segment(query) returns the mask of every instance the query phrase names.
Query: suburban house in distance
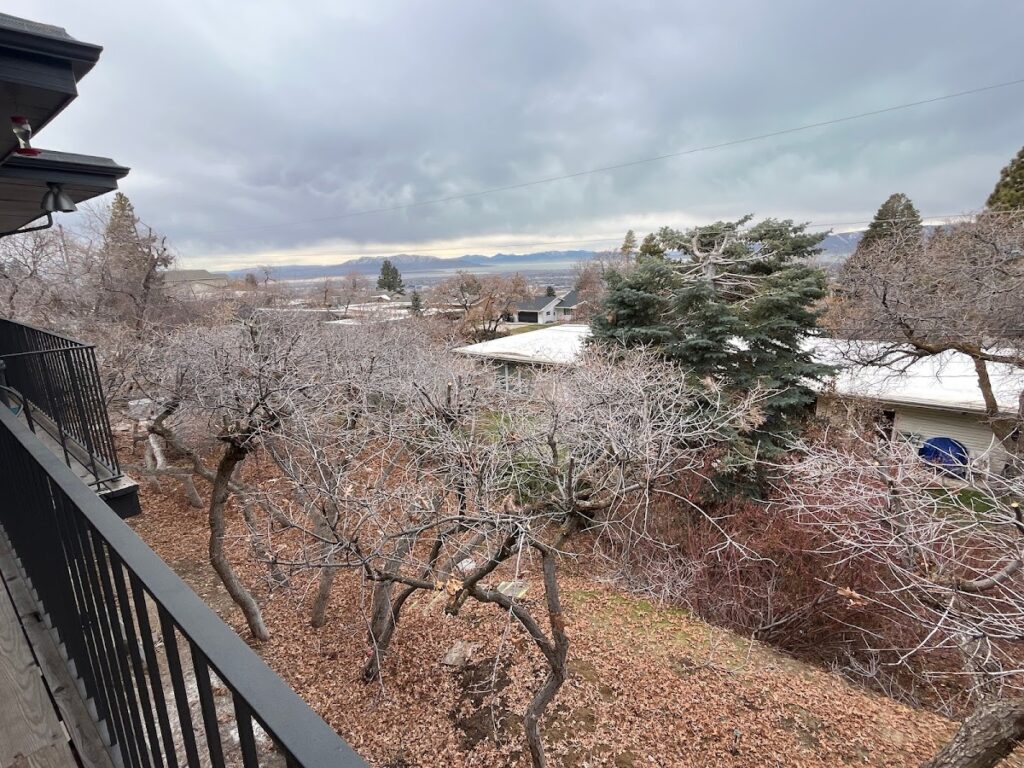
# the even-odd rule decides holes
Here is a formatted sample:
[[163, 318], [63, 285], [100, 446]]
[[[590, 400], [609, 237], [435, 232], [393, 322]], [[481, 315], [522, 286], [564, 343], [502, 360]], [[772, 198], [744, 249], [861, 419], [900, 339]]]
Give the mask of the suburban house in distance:
[[[816, 408], [818, 415], [827, 416], [838, 400], [847, 399], [876, 405], [887, 418], [895, 435], [903, 437], [920, 449], [926, 441], [941, 438], [959, 443], [969, 461], [985, 461], [990, 471], [999, 472], [1005, 463], [1005, 450], [995, 437], [989, 424], [972, 361], [967, 356], [952, 352], [916, 360], [900, 372], [874, 366], [849, 364], [850, 355], [843, 342], [829, 339], [812, 340], [816, 358], [839, 368], [835, 376], [821, 389]], [[570, 365], [578, 359], [591, 332], [588, 325], [566, 324], [514, 335], [459, 348], [458, 353], [494, 361], [507, 378], [523, 365]], [[1015, 414], [1024, 388], [1024, 374], [1011, 365], [989, 364], [989, 371], [1001, 409], [1008, 416]]]
[[574, 289], [563, 296], [555, 308], [555, 317], [557, 321], [571, 322], [580, 307], [587, 302], [580, 298], [577, 290]]
[[519, 323], [542, 324], [570, 321], [578, 307], [584, 303], [579, 297], [577, 291], [573, 290], [562, 296], [541, 296], [528, 298], [517, 303], [514, 313], [515, 321]]
[[[0, 768], [58, 766], [97, 768], [165, 766], [365, 766], [364, 762], [120, 518], [140, 505], [120, 471], [94, 348], [61, 334], [0, 317], [0, 689]], [[0, 238], [51, 227], [56, 213], [75, 211], [76, 204], [113, 190], [128, 170], [108, 159], [39, 150], [32, 138], [77, 96], [77, 81], [94, 67], [102, 48], [73, 39], [62, 29], [0, 14], [0, 103], [11, 121], [11, 132], [0, 131]]]
[[217, 294], [227, 289], [229, 285], [229, 277], [224, 274], [211, 272], [201, 269], [183, 269], [181, 270], [167, 270], [162, 273], [163, 284], [167, 294], [173, 297], [181, 299], [201, 299]]
[[517, 302], [515, 310], [515, 321], [519, 323], [544, 324], [555, 322], [555, 307], [561, 300], [558, 296], [544, 296], [528, 298]]

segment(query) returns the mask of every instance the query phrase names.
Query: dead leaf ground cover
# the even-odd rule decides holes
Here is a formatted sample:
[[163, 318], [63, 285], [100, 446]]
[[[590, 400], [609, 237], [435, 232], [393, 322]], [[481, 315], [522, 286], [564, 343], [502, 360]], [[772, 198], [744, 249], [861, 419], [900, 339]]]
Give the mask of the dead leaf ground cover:
[[[852, 686], [836, 676], [709, 625], [679, 609], [658, 606], [627, 596], [602, 580], [602, 575], [574, 567], [563, 579], [567, 617], [572, 639], [570, 676], [544, 721], [545, 739], [553, 764], [571, 767], [608, 766], [916, 766], [933, 754], [952, 732], [953, 724], [931, 713], [910, 708]], [[447, 617], [435, 595], [421, 593], [408, 604], [386, 663], [383, 683], [364, 685], [358, 675], [367, 651], [363, 611], [368, 595], [356, 575], [337, 578], [328, 625], [316, 630], [308, 622], [313, 573], [296, 574], [287, 589], [272, 589], [262, 566], [251, 558], [241, 515], [233, 510], [229, 530], [231, 558], [261, 602], [273, 637], [256, 651], [374, 766], [526, 766], [520, 715], [545, 666], [524, 633], [493, 607], [469, 603], [458, 617]], [[247, 640], [243, 620], [206, 563], [206, 513], [187, 505], [183, 493], [168, 481], [161, 490], [142, 488], [143, 514], [131, 522], [140, 535]], [[476, 645], [470, 665], [457, 670], [440, 664], [446, 652], [459, 639]], [[539, 599], [537, 573], [528, 562], [521, 577], [534, 585], [526, 600]]]

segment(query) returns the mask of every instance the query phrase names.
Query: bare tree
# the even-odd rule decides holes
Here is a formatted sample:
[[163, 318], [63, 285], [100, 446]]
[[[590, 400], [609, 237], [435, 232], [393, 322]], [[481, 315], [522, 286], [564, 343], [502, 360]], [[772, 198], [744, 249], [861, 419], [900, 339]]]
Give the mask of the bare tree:
[[835, 565], [855, 563], [872, 576], [857, 590], [844, 583], [834, 584], [840, 597], [885, 616], [890, 623], [910, 629], [905, 647], [895, 647], [895, 635], [864, 634], [889, 666], [940, 677], [949, 658], [960, 658], [959, 671], [974, 710], [952, 742], [930, 764], [931, 768], [988, 768], [1024, 739], [1024, 656], [1019, 645], [1024, 633], [1024, 519], [1020, 505], [1024, 483], [985, 471], [983, 462], [966, 468], [961, 478], [921, 462], [909, 444], [870, 437], [832, 435], [828, 442], [802, 445], [796, 462], [781, 468], [779, 478], [784, 502], [803, 524], [825, 533], [827, 542], [822, 551]]
[[442, 282], [433, 289], [432, 304], [451, 307], [459, 313], [461, 330], [466, 337], [479, 341], [495, 338], [498, 334], [498, 326], [515, 312], [516, 303], [530, 295], [529, 285], [521, 275], [479, 277], [461, 270], [457, 275]]
[[871, 342], [851, 349], [855, 361], [898, 369], [919, 358], [953, 351], [967, 355], [973, 362], [991, 428], [1011, 456], [1008, 470], [1020, 473], [1024, 441], [1021, 437], [1024, 420], [1024, 392], [1016, 413], [1006, 413], [999, 405], [993, 388], [990, 367], [994, 362], [1024, 369], [1024, 325], [1024, 215], [1012, 213], [982, 213], [971, 220], [939, 230], [924, 244], [916, 234], [897, 230], [859, 251], [840, 274], [839, 292], [826, 318], [835, 336]]
[[601, 265], [595, 261], [585, 261], [574, 264], [574, 288], [581, 304], [574, 312], [573, 321], [588, 321], [600, 307], [605, 295], [605, 288]]
[[[374, 329], [360, 329], [368, 335], [346, 334], [333, 347], [335, 393], [329, 400], [336, 417], [328, 430], [319, 416], [293, 410], [267, 442], [287, 484], [275, 484], [273, 506], [289, 514], [288, 537], [301, 532], [302, 542], [285, 564], [321, 572], [312, 621], [321, 624], [332, 571], [353, 569], [372, 585], [365, 680], [377, 679], [407, 600], [419, 590], [441, 595], [454, 616], [468, 600], [485, 603], [509, 614], [543, 655], [549, 670], [524, 714], [525, 734], [535, 766], [546, 765], [539, 721], [566, 678], [570, 639], [561, 606], [558, 563], [572, 540], [584, 529], [597, 534], [617, 526], [645, 536], [653, 497], [671, 495], [678, 473], [696, 470], [732, 429], [753, 418], [752, 397], [728, 403], [719, 391], [693, 387], [675, 367], [639, 350], [611, 360], [596, 352], [577, 368], [539, 373], [514, 390], [499, 386], [491, 372], [474, 363], [446, 355], [422, 340], [419, 346], [381, 342]], [[524, 596], [529, 562], [538, 563], [544, 619]], [[280, 552], [286, 543], [270, 541], [265, 549]], [[408, 329], [387, 329], [390, 334], [416, 333]], [[273, 525], [261, 528], [273, 537]]]
[[[209, 513], [209, 559], [233, 600], [240, 606], [254, 638], [265, 640], [270, 636], [255, 600], [236, 575], [224, 548], [227, 503], [231, 494], [240, 494], [244, 503], [251, 503], [253, 492], [238, 477], [239, 466], [303, 401], [316, 402], [330, 351], [317, 339], [318, 326], [281, 320], [260, 312], [245, 324], [207, 328], [186, 328], [163, 335], [152, 344], [143, 366], [147, 395], [161, 406], [156, 417], [144, 423], [148, 431], [187, 458], [191, 472], [210, 486]], [[214, 466], [207, 465], [206, 453], [219, 446]]]
[[355, 302], [363, 298], [368, 292], [369, 283], [365, 275], [353, 271], [345, 274], [342, 278], [339, 295], [339, 301], [343, 307], [343, 311], [347, 313], [350, 305]]

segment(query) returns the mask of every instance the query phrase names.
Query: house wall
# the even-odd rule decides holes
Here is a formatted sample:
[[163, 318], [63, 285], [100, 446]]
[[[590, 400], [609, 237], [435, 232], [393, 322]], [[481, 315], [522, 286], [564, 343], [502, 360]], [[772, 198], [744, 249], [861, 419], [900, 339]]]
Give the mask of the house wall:
[[893, 408], [895, 412], [894, 427], [897, 433], [909, 438], [918, 447], [924, 440], [933, 437], [950, 437], [962, 443], [968, 450], [973, 461], [986, 456], [992, 471], [1000, 472], [1005, 462], [1005, 451], [995, 437], [991, 429], [981, 415], [967, 412], [960, 413], [935, 409], [902, 406]]
[[[878, 411], [892, 414], [892, 426], [896, 433], [910, 440], [913, 445], [919, 447], [930, 437], [950, 437], [963, 444], [968, 450], [972, 460], [985, 459], [991, 471], [1000, 472], [1005, 464], [1006, 453], [995, 437], [982, 414], [970, 412], [958, 412], [934, 408], [906, 406], [889, 403], [876, 403]], [[822, 418], [841, 417], [843, 413], [841, 400], [831, 396], [817, 398], [816, 414]]]
[[553, 308], [549, 307], [545, 310], [538, 311], [532, 310], [517, 311], [517, 322], [525, 323], [546, 324], [555, 322], [557, 318]]

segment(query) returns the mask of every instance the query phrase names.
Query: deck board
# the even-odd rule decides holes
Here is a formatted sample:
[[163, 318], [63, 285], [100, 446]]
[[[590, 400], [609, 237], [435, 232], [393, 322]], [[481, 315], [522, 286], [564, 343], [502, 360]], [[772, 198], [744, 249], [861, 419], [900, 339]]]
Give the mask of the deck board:
[[[42, 716], [52, 729], [55, 723], [57, 730], [54, 742], [28, 753], [21, 749], [5, 749], [8, 727], [21, 727], [15, 718], [14, 709], [6, 706], [0, 707], [5, 714], [9, 709], [11, 724], [4, 722], [4, 714], [0, 712], [0, 768], [45, 768], [76, 765], [68, 741], [72, 742], [83, 768], [113, 768], [109, 753], [50, 631], [41, 620], [36, 605], [28, 587], [21, 577], [4, 536], [0, 530], [0, 665], [6, 656], [23, 665], [28, 658], [37, 686], [42, 689], [44, 678], [49, 689], [49, 695], [43, 690], [48, 715]], [[22, 642], [13, 644], [9, 655], [6, 640], [7, 627], [14, 627]], [[0, 682], [0, 701], [15, 701]], [[20, 755], [9, 762], [7, 752]]]
[[6, 588], [0, 590], [0, 701], [4, 702], [0, 710], [0, 768], [9, 768], [35, 765], [37, 755], [41, 765], [74, 765], [74, 758], [43, 681], [40, 670], [31, 652]]

